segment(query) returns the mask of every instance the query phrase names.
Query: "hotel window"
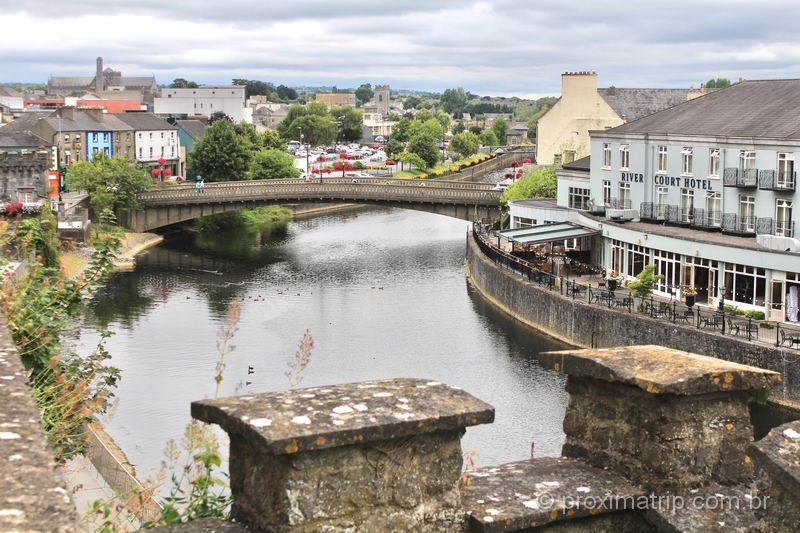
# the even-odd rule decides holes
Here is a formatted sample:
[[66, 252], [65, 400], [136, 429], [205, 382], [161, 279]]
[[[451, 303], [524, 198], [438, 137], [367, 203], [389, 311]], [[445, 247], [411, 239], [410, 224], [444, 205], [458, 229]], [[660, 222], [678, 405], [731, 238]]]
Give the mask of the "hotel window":
[[611, 159], [612, 159], [611, 152], [611, 143], [603, 143], [603, 168], [610, 169], [612, 164]]
[[738, 229], [741, 231], [753, 231], [755, 227], [755, 218], [754, 214], [755, 208], [755, 197], [751, 196], [740, 196], [739, 209], [739, 215], [740, 221]]
[[650, 249], [639, 245], [632, 244], [628, 244], [628, 258], [625, 273], [629, 276], [634, 277], [643, 271], [645, 266], [649, 263]]
[[531, 227], [535, 225], [536, 225], [536, 221], [529, 218], [521, 217], [515, 217], [516, 222], [515, 226], [516, 228]]
[[623, 273], [624, 267], [625, 243], [616, 240], [612, 240], [611, 251], [611, 269], [619, 273]]
[[712, 148], [709, 152], [709, 171], [707, 175], [717, 177], [719, 176], [720, 160], [720, 149], [716, 148]]
[[629, 168], [630, 158], [629, 145], [625, 144], [620, 145], [620, 170], [626, 170]]
[[793, 236], [792, 227], [792, 206], [793, 202], [791, 200], [777, 199], [776, 202], [776, 219], [775, 234], [777, 235], [791, 237]]
[[755, 168], [755, 151], [740, 150], [739, 157], [739, 169], [743, 171], [746, 170], [750, 170]]
[[663, 293], [673, 294], [673, 290], [677, 289], [680, 283], [680, 254], [655, 249], [654, 252], [654, 261], [656, 273], [664, 276], [657, 281], [657, 290]]
[[669, 188], [665, 186], [658, 186], [656, 193], [656, 215], [660, 217], [665, 217], [667, 209], [668, 201]]
[[603, 180], [602, 185], [603, 183], [603, 205], [609, 208], [611, 204], [612, 192], [611, 180]]
[[691, 222], [693, 215], [694, 193], [694, 189], [683, 188], [681, 191], [681, 205], [680, 203], [681, 211], [680, 215], [681, 217], [681, 222], [687, 223]]
[[657, 172], [660, 173], [667, 173], [667, 146], [659, 146], [658, 149]]
[[619, 209], [630, 209], [630, 196], [631, 184], [627, 182], [619, 183]]
[[778, 165], [777, 186], [780, 188], [793, 188], [794, 182], [794, 173], [793, 164], [794, 155], [790, 153], [778, 153]]
[[725, 266], [724, 277], [725, 299], [735, 302], [759, 306], [765, 306], [766, 277], [764, 268], [760, 268], [728, 263]]
[[582, 210], [587, 209], [587, 205], [590, 198], [590, 189], [569, 187], [568, 198], [568, 203], [570, 208]]
[[708, 225], [715, 226], [720, 226], [721, 220], [721, 193], [719, 192], [708, 191], [705, 195], [706, 201], [706, 218]]
[[683, 147], [681, 151], [682, 159], [682, 175], [692, 175], [693, 171], [693, 147]]
[[97, 141], [98, 143], [98, 135], [97, 133], [93, 133], [92, 136], [92, 142], [96, 143]]

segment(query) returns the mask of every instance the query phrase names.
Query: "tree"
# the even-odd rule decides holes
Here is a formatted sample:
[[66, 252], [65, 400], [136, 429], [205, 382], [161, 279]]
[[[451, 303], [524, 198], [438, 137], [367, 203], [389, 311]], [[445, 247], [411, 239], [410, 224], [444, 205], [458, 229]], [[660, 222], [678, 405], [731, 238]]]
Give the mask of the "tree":
[[731, 81], [726, 78], [717, 78], [715, 79], [713, 78], [706, 82], [705, 87], [708, 88], [725, 88], [731, 86]]
[[322, 116], [326, 116], [329, 112], [328, 107], [326, 103], [321, 101], [311, 101], [306, 106], [307, 114], [312, 115]]
[[171, 83], [170, 88], [196, 88], [200, 86], [197, 83], [192, 81], [188, 81], [182, 78], [178, 78], [173, 80], [172, 85]]
[[475, 125], [469, 127], [469, 131], [474, 134], [479, 135], [483, 132], [483, 129], [479, 126]]
[[386, 154], [388, 159], [396, 159], [400, 153], [404, 152], [404, 144], [396, 138], [396, 136], [392, 135], [389, 140], [384, 147], [384, 151]]
[[229, 181], [246, 179], [253, 153], [249, 141], [242, 136], [237, 134], [232, 124], [225, 120], [218, 120], [208, 126], [205, 136], [197, 141], [188, 155], [189, 173], [196, 175], [201, 175], [206, 181]]
[[286, 100], [296, 100], [298, 97], [297, 91], [295, 89], [288, 87], [284, 85], [280, 85], [276, 88], [276, 92], [279, 98]]
[[233, 119], [222, 111], [217, 111], [212, 113], [209, 117], [209, 125], [219, 120], [224, 120], [232, 124], [233, 124]]
[[422, 132], [411, 137], [408, 144], [407, 151], [420, 157], [425, 162], [425, 167], [430, 168], [436, 165], [439, 159], [439, 155], [440, 151], [436, 143], [437, 137], [433, 137], [428, 133]]
[[307, 110], [305, 105], [295, 104], [288, 108], [286, 117], [277, 125], [277, 130], [281, 137], [287, 141], [300, 139], [298, 138], [292, 139], [290, 128], [293, 122], [299, 117], [307, 115]]
[[467, 98], [464, 88], [459, 88], [455, 89], [446, 89], [442, 95], [440, 101], [446, 112], [451, 114], [455, 112], [462, 112], [466, 106]]
[[415, 118], [416, 121], [424, 122], [433, 118], [434, 118], [432, 114], [429, 110], [425, 109], [423, 109], [416, 113]]
[[260, 138], [258, 133], [255, 128], [255, 126], [243, 120], [239, 124], [235, 126], [234, 131], [246, 141], [252, 150], [258, 150], [260, 147]]
[[140, 203], [138, 196], [141, 191], [151, 186], [152, 180], [145, 169], [138, 165], [132, 165], [123, 157], [110, 158], [102, 153], [97, 153], [91, 161], [79, 161], [70, 165], [66, 180], [68, 188], [72, 190], [84, 190], [89, 194], [91, 206], [96, 216], [108, 209], [113, 211], [120, 208], [127, 209], [140, 209]]
[[397, 122], [392, 131], [391, 138], [396, 140], [400, 142], [404, 142], [408, 141], [409, 137], [409, 129], [412, 122], [410, 118], [404, 117]]
[[511, 200], [533, 198], [555, 198], [557, 190], [557, 181], [555, 170], [551, 167], [547, 167], [538, 169], [526, 175], [506, 189], [503, 193], [501, 199], [504, 203]]
[[465, 132], [454, 135], [449, 144], [449, 148], [459, 154], [463, 159], [478, 152], [479, 144], [478, 136], [470, 132]]
[[256, 152], [253, 157], [250, 167], [250, 179], [286, 179], [297, 178], [300, 174], [300, 170], [294, 166], [294, 158], [283, 150], [275, 149], [264, 149]]
[[302, 133], [305, 143], [313, 145], [326, 145], [334, 143], [337, 135], [337, 126], [330, 116], [306, 115], [299, 118], [293, 121], [289, 128], [289, 133], [292, 138], [299, 139]]
[[356, 89], [355, 94], [357, 100], [360, 105], [362, 105], [369, 101], [373, 98], [374, 94], [371, 84], [367, 83], [361, 85]]
[[432, 118], [425, 121], [415, 120], [409, 125], [408, 132], [409, 139], [421, 134], [427, 135], [435, 139], [442, 139], [444, 135], [445, 131], [441, 124], [437, 119]]
[[664, 279], [664, 275], [654, 273], [655, 268], [654, 265], [646, 265], [640, 273], [636, 275], [637, 280], [631, 280], [626, 283], [626, 286], [631, 289], [633, 296], [643, 298], [649, 296], [654, 290], [658, 280]]
[[348, 142], [355, 142], [361, 139], [362, 135], [363, 119], [363, 113], [347, 105], [342, 107], [335, 107], [331, 108], [330, 113], [336, 123], [340, 133], [341, 140]]
[[480, 133], [479, 138], [481, 145], [486, 146], [498, 146], [499, 142], [495, 134], [492, 130], [487, 130]]
[[450, 129], [451, 119], [450, 115], [447, 113], [440, 110], [437, 114], [436, 118], [439, 122], [443, 129], [445, 133]]
[[420, 170], [426, 168], [426, 162], [418, 155], [414, 153], [407, 151], [402, 151], [396, 158], [404, 165], [411, 165], [416, 168]]
[[501, 117], [497, 117], [494, 121], [492, 125], [492, 130], [495, 134], [500, 144], [505, 144], [506, 142], [508, 129], [508, 125], [505, 119]]
[[275, 130], [266, 129], [259, 134], [259, 139], [258, 143], [260, 147], [265, 148], [284, 149], [286, 145]]
[[452, 128], [452, 132], [455, 134], [461, 133], [465, 131], [466, 131], [464, 120], [460, 119], [458, 121], [457, 119], [455, 126]]
[[403, 109], [419, 109], [422, 105], [422, 100], [419, 96], [411, 95], [404, 100], [403, 105]]
[[248, 98], [254, 95], [268, 95], [275, 90], [266, 83], [262, 81], [241, 79], [233, 79], [232, 81], [233, 85], [245, 86], [245, 97]]

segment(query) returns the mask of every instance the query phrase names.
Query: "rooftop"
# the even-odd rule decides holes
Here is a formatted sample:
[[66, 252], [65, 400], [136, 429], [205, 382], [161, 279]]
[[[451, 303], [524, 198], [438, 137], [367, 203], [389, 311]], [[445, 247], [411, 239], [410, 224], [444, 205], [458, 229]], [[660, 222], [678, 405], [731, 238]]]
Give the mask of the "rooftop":
[[208, 126], [203, 121], [197, 120], [177, 120], [176, 123], [178, 125], [190, 136], [194, 139], [197, 140], [203, 137]]
[[608, 88], [599, 88], [598, 92], [609, 105], [620, 117], [629, 122], [644, 117], [686, 101], [691, 90], [685, 89], [624, 88], [610, 87]]
[[696, 395], [715, 392], [759, 389], [768, 388], [782, 379], [779, 373], [755, 367], [729, 362], [721, 359], [654, 345], [557, 351], [540, 353], [536, 356], [542, 366], [573, 376], [589, 377], [610, 382], [632, 385], [654, 394]]
[[146, 112], [126, 112], [117, 114], [114, 116], [125, 124], [138, 131], [157, 130], [173, 130], [177, 128], [152, 113]]
[[586, 156], [562, 165], [562, 169], [567, 170], [590, 171], [590, 156]]
[[686, 135], [780, 139], [800, 139], [800, 124], [796, 119], [800, 111], [800, 79], [742, 81], [727, 88], [714, 91], [640, 119], [632, 121], [607, 131], [613, 133], [679, 134]]
[[36, 135], [29, 131], [15, 131], [17, 130], [6, 131], [6, 128], [0, 128], [0, 147], [44, 147], [51, 146], [51, 143]]

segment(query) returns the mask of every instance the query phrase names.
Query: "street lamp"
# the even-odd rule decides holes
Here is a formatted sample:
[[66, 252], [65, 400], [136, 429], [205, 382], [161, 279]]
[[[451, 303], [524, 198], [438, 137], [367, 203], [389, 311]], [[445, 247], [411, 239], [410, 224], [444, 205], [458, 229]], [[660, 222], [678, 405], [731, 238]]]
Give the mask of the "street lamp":
[[307, 146], [303, 143], [304, 139], [304, 135], [301, 131], [300, 135], [301, 145], [305, 147], [306, 155], [306, 175], [307, 177], [310, 172], [309, 157], [309, 147]]

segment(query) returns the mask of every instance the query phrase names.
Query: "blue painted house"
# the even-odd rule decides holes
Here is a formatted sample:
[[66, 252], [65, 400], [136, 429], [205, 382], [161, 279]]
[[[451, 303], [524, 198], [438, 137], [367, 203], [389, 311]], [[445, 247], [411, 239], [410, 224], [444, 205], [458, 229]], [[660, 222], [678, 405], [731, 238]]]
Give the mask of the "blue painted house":
[[113, 158], [113, 131], [108, 131], [88, 130], [86, 133], [86, 159], [90, 161], [95, 153], [104, 153]]

